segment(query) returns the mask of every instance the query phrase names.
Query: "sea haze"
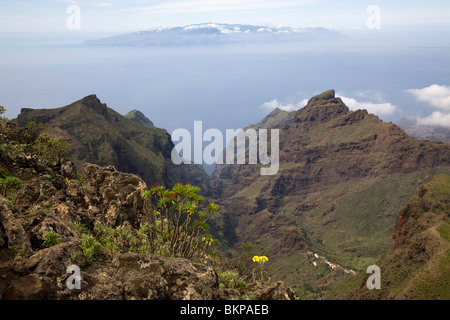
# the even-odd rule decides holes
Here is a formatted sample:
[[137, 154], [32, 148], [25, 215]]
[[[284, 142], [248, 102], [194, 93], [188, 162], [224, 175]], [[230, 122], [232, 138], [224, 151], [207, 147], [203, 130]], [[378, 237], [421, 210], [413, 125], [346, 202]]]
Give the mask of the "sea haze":
[[99, 46], [84, 46], [84, 40], [104, 39], [106, 35], [79, 34], [70, 36], [50, 34], [35, 35], [1, 34], [0, 67], [0, 104], [7, 108], [7, 116], [14, 119], [22, 108], [51, 108], [63, 106], [90, 94], [96, 94], [101, 101], [122, 114], [134, 109], [142, 111], [156, 126], [165, 128], [170, 132], [178, 128], [192, 129], [194, 120], [203, 120], [203, 129], [216, 128], [221, 130], [241, 128], [259, 121], [270, 112], [262, 105], [275, 99], [281, 104], [299, 105], [301, 101], [333, 87], [339, 95], [376, 103], [389, 102], [397, 107], [395, 113], [379, 115], [385, 121], [395, 121], [407, 115], [426, 115], [428, 111], [404, 91], [413, 88], [423, 88], [435, 83], [447, 85], [450, 78], [450, 50], [448, 46], [417, 45], [414, 41], [396, 41], [396, 37], [385, 37], [383, 33], [375, 31], [362, 36], [354, 33], [333, 39], [266, 43], [250, 43], [157, 47]]

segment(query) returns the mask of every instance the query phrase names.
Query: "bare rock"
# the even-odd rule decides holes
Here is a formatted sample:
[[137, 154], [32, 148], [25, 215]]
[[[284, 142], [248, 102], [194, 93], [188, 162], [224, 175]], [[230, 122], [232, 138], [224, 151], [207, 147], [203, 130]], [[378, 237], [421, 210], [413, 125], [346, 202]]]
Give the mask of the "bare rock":
[[248, 289], [251, 294], [253, 294], [256, 300], [294, 300], [294, 295], [293, 291], [282, 282], [280, 281], [273, 283], [266, 283], [258, 281], [250, 285]]
[[31, 244], [29, 238], [26, 233], [23, 227], [24, 222], [23, 219], [14, 217], [12, 211], [4, 204], [0, 204], [0, 209], [1, 213], [0, 218], [0, 222], [3, 227], [5, 231], [4, 233], [6, 237], [3, 238], [3, 242], [7, 242], [9, 248], [31, 250]]
[[[92, 164], [86, 164], [83, 168], [83, 178], [86, 183], [86, 187], [81, 191], [87, 204], [93, 206], [101, 205], [101, 212], [106, 213], [95, 218], [111, 226], [115, 226], [127, 221], [134, 226], [138, 226], [142, 220], [146, 213], [144, 204], [144, 200], [140, 196], [142, 192], [146, 190], [146, 183], [136, 175], [119, 172], [112, 166], [102, 167]], [[93, 214], [96, 210], [92, 210]], [[83, 190], [88, 192], [82, 192]]]
[[86, 269], [82, 270], [83, 278], [81, 289], [74, 292], [66, 292], [67, 298], [78, 299], [103, 299], [114, 300], [119, 299], [148, 300], [210, 300], [219, 298], [219, 289], [218, 276], [211, 267], [180, 258], [171, 258], [148, 254], [126, 253], [122, 254], [115, 254], [110, 260], [94, 263]]

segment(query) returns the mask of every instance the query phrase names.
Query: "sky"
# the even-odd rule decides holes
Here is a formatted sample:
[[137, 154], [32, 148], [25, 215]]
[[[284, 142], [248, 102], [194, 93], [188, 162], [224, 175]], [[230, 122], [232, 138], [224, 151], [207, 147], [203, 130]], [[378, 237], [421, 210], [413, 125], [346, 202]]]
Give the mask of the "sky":
[[[317, 64], [316, 70], [297, 63], [297, 69], [311, 71], [323, 69], [322, 77], [315, 80], [325, 86], [313, 90], [301, 88], [302, 82], [291, 84], [299, 89], [294, 91], [286, 80], [272, 93], [267, 90], [261, 90], [261, 101], [258, 105], [262, 117], [275, 108], [291, 111], [303, 107], [312, 95], [331, 88], [337, 89], [337, 93], [352, 110], [363, 108], [385, 119], [392, 120], [407, 116], [415, 116], [420, 123], [450, 127], [450, 79], [446, 78], [450, 71], [450, 61], [443, 58], [450, 47], [450, 1], [446, 0], [399, 0], [395, 1], [381, 0], [192, 0], [153, 1], [133, 0], [114, 1], [71, 0], [0, 0], [0, 48], [6, 49], [13, 37], [1, 37], [2, 34], [24, 34], [31, 35], [51, 33], [67, 39], [89, 40], [108, 35], [208, 22], [299, 27], [323, 27], [332, 29], [358, 40], [358, 45], [365, 46], [365, 53], [358, 58], [357, 51], [351, 52], [359, 61], [345, 61], [345, 53], [336, 46], [336, 63], [349, 63], [349, 68], [361, 68], [361, 72], [354, 70], [347, 79], [332, 82], [325, 74], [330, 74], [328, 65], [333, 65], [334, 61], [326, 61], [326, 67], [321, 65], [321, 61], [312, 61]], [[118, 96], [117, 90], [95, 86], [104, 80], [100, 72], [121, 68], [129, 73], [131, 66], [123, 67], [118, 58], [109, 66], [70, 53], [79, 67], [67, 70], [76, 73], [89, 68], [89, 62], [93, 65], [91, 78], [98, 76], [101, 81], [94, 84], [89, 83], [78, 93], [75, 82], [83, 83], [82, 76], [71, 81], [59, 76], [56, 61], [62, 61], [68, 52], [61, 53], [57, 58], [49, 57], [43, 51], [27, 49], [19, 52], [3, 50], [0, 55], [0, 83], [9, 86], [0, 91], [1, 103], [11, 108], [8, 115], [14, 117], [22, 106], [31, 107], [28, 101], [36, 102], [36, 106], [49, 105], [51, 99], [63, 100], [66, 91], [79, 98], [92, 89], [110, 104], [115, 102], [130, 103], [124, 98], [125, 92]], [[207, 67], [200, 64], [188, 66], [171, 61], [161, 63], [169, 65], [164, 71], [176, 70], [187, 76], [193, 85], [198, 77], [189, 71], [200, 73], [206, 70], [212, 75], [216, 71], [213, 60]], [[392, 70], [386, 70], [386, 77], [392, 84], [379, 79], [362, 87], [355, 75], [368, 82], [365, 72], [390, 66]], [[267, 56], [267, 66], [286, 77], [291, 76], [286, 68]], [[171, 85], [167, 92], [171, 90], [180, 95], [185, 93], [184, 84], [175, 82], [178, 74], [168, 81]], [[242, 78], [251, 73], [258, 75], [258, 67], [249, 62], [242, 66]], [[396, 64], [395, 59], [403, 59], [402, 54], [395, 52], [395, 46], [401, 46], [410, 56], [403, 58], [412, 60]], [[16, 94], [29, 82], [29, 92], [36, 91], [36, 95], [27, 97]], [[221, 79], [223, 85], [230, 87], [232, 76], [225, 67], [217, 72], [231, 77], [230, 81]], [[142, 93], [128, 86], [129, 101]], [[55, 80], [41, 79], [41, 74], [46, 76], [53, 71]], [[30, 63], [32, 57], [34, 65], [28, 72], [24, 66]], [[174, 100], [173, 95], [168, 93], [160, 99]], [[161, 86], [160, 81], [151, 79], [151, 86]], [[385, 88], [394, 88], [398, 93], [386, 93]], [[345, 90], [340, 86], [344, 83], [355, 88]], [[379, 54], [371, 54], [370, 47], [376, 47]], [[273, 89], [278, 83], [276, 79], [270, 79]], [[339, 72], [346, 72], [344, 66], [340, 65]], [[252, 79], [248, 76], [248, 81], [262, 81], [257, 78]], [[54, 100], [53, 104], [60, 106], [62, 102]], [[214, 104], [214, 100], [205, 100], [207, 104]], [[116, 88], [123, 88], [117, 79]], [[61, 90], [62, 83], [71, 83]], [[381, 43], [385, 43], [386, 51], [380, 47]], [[40, 51], [43, 59], [36, 60]], [[116, 73], [105, 80], [115, 79]], [[364, 66], [365, 61], [375, 66]], [[71, 67], [71, 61], [62, 64]], [[423, 49], [424, 57], [417, 53]], [[44, 81], [48, 87], [41, 88]], [[133, 72], [140, 73], [140, 67]], [[313, 80], [315, 74], [308, 74]], [[148, 97], [142, 97], [140, 104]], [[196, 62], [194, 54], [192, 61]]]
[[341, 30], [355, 30], [367, 27], [367, 20], [372, 8], [378, 8], [382, 18], [383, 27], [388, 28], [428, 27], [448, 25], [450, 21], [450, 1], [444, 0], [415, 1], [359, 0], [198, 0], [147, 1], [139, 0], [108, 1], [78, 0], [1, 0], [0, 5], [0, 31], [41, 32], [52, 32], [67, 31], [66, 21], [72, 11], [68, 10], [70, 6], [77, 6], [82, 18], [80, 32], [125, 32], [206, 22], [235, 23], [244, 23], [260, 25], [318, 26], [334, 28]]

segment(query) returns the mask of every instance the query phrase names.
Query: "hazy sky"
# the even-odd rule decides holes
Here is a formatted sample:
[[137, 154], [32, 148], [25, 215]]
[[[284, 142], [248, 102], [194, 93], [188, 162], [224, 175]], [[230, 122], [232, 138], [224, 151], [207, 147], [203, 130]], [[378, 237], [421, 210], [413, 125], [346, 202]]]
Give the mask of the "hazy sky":
[[[395, 121], [404, 116], [414, 116], [422, 122], [450, 127], [450, 0], [409, 1], [367, 0], [182, 0], [162, 1], [126, 0], [122, 1], [64, 0], [0, 0], [0, 104], [7, 107], [7, 116], [15, 117], [22, 107], [60, 107], [92, 93], [98, 94], [101, 100], [122, 113], [132, 105], [144, 112], [158, 125], [168, 128], [190, 122], [194, 110], [210, 118], [213, 126], [227, 125], [232, 127], [240, 119], [240, 126], [258, 121], [276, 107], [289, 111], [301, 108], [312, 95], [333, 87], [351, 109], [365, 108], [389, 121]], [[347, 37], [341, 42], [332, 42], [324, 49], [319, 46], [317, 52], [307, 52], [313, 44], [307, 43], [301, 51], [276, 55], [278, 47], [255, 53], [225, 52], [221, 49], [180, 52], [163, 51], [161, 58], [154, 49], [135, 49], [83, 48], [82, 41], [108, 35], [206, 22], [300, 27], [304, 26], [333, 28]], [[177, 116], [168, 123], [158, 111], [160, 105]], [[41, 42], [48, 39], [47, 33], [51, 33], [50, 39], [58, 39], [56, 47], [39, 47]], [[76, 15], [80, 28], [69, 28], [68, 23]], [[239, 113], [239, 117], [225, 116], [226, 111], [230, 114]], [[22, 38], [10, 32], [25, 34]], [[66, 43], [74, 46], [61, 47]], [[223, 119], [230, 119], [226, 125]]]
[[430, 0], [426, 1], [350, 0], [343, 1], [335, 0], [191, 0], [153, 1], [135, 0], [113, 1], [73, 0], [0, 0], [0, 31], [50, 31], [54, 32], [67, 31], [66, 22], [69, 15], [67, 10], [70, 5], [79, 6], [81, 17], [81, 30], [87, 32], [125, 32], [206, 22], [261, 24], [266, 25], [313, 26], [333, 27], [340, 30], [366, 28], [368, 16], [368, 8], [373, 5], [379, 8], [383, 27], [409, 27], [413, 28], [450, 25], [450, 0]]

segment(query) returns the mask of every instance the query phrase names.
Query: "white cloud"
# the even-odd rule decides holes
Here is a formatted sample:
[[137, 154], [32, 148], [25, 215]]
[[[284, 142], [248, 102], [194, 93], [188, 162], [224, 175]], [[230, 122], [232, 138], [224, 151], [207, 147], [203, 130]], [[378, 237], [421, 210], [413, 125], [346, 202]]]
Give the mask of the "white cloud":
[[365, 101], [359, 101], [353, 98], [347, 97], [340, 95], [336, 96], [340, 97], [343, 101], [349, 108], [351, 110], [366, 109], [370, 113], [377, 115], [392, 115], [396, 110], [398, 107], [388, 102], [378, 103], [369, 102]]
[[439, 111], [436, 111], [427, 117], [417, 117], [417, 124], [420, 125], [424, 125], [439, 126], [443, 127], [450, 128], [450, 113], [446, 114], [443, 113]]
[[417, 101], [425, 103], [432, 107], [443, 110], [444, 112], [439, 111], [435, 111], [430, 115], [426, 117], [415, 117], [418, 125], [424, 125], [439, 126], [443, 127], [450, 128], [450, 86], [447, 86], [434, 84], [427, 87], [420, 89], [409, 89], [405, 91], [409, 93], [414, 96]]
[[289, 103], [285, 104], [281, 103], [276, 99], [274, 99], [269, 101], [262, 104], [261, 107], [267, 111], [271, 111], [277, 108], [284, 111], [294, 111], [305, 106], [309, 100], [305, 99], [295, 104], [293, 103]]
[[450, 86], [446, 86], [434, 84], [433, 85], [420, 89], [409, 89], [405, 91], [414, 96], [417, 101], [424, 102], [428, 104], [433, 107], [444, 110], [450, 111]]

